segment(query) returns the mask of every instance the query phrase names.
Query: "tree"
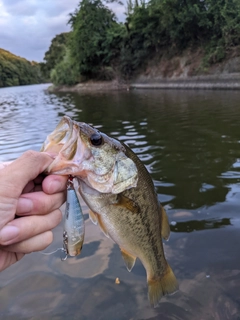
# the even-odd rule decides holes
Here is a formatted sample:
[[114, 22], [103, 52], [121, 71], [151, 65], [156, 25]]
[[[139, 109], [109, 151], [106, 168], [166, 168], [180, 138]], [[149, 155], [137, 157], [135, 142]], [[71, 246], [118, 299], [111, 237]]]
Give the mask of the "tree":
[[56, 65], [62, 61], [66, 53], [66, 50], [70, 33], [62, 33], [57, 35], [52, 39], [51, 44], [48, 51], [45, 54], [44, 59], [45, 63], [41, 63], [41, 69], [46, 79], [50, 79], [50, 74], [52, 69], [54, 69]]
[[40, 71], [40, 67], [38, 63], [29, 61], [23, 58], [17, 56], [3, 49], [0, 49], [0, 87], [13, 86], [32, 84], [35, 84], [43, 82], [43, 79]]
[[[213, 63], [220, 61], [232, 47], [237, 47], [240, 43], [240, 0], [127, 0], [126, 20], [124, 24], [117, 22], [115, 14], [105, 4], [115, 0], [81, 0], [75, 12], [70, 15], [69, 23], [73, 29], [69, 36], [69, 41], [62, 46], [62, 41], [56, 37], [52, 42], [51, 46], [45, 57], [47, 71], [55, 69], [54, 79], [64, 81], [64, 72], [61, 74], [61, 67], [65, 70], [70, 70], [71, 79], [65, 80], [69, 82], [78, 79], [110, 79], [120, 74], [124, 78], [130, 78], [146, 63], [151, 59], [157, 59], [163, 55], [171, 54], [172, 55], [179, 54], [187, 48], [198, 48], [205, 52], [204, 62]], [[69, 48], [69, 55], [66, 60], [66, 48]]]
[[79, 3], [79, 7], [70, 16], [69, 24], [72, 26], [72, 31], [70, 43], [71, 57], [72, 55], [73, 62], [76, 66], [79, 73], [89, 78], [98, 77], [99, 73], [104, 66], [109, 66], [111, 61], [116, 54], [114, 51], [113, 43], [107, 41], [111, 38], [114, 43], [115, 36], [113, 31], [119, 30], [115, 14], [103, 4], [101, 0], [83, 0]]

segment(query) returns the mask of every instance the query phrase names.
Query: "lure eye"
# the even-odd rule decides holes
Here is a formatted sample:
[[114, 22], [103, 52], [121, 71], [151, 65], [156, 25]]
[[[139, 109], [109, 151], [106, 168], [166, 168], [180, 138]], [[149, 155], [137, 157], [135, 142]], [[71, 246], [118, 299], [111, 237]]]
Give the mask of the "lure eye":
[[90, 140], [93, 146], [98, 146], [102, 145], [103, 141], [101, 134], [97, 133], [95, 133], [91, 135]]

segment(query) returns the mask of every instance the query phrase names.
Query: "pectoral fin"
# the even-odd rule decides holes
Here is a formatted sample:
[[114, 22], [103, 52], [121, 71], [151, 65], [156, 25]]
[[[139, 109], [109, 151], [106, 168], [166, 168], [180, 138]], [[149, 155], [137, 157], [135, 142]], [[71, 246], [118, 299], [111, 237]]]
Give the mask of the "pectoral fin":
[[168, 240], [170, 235], [170, 228], [167, 215], [166, 212], [162, 206], [161, 206], [162, 222], [162, 228], [161, 233], [162, 237], [166, 240]]
[[139, 208], [137, 204], [131, 199], [121, 194], [119, 194], [117, 198], [117, 202], [113, 204], [113, 205], [122, 207], [132, 212], [133, 213], [137, 213], [139, 212]]
[[136, 259], [136, 257], [130, 254], [125, 250], [121, 248], [120, 248], [122, 256], [128, 271], [130, 272], [132, 269], [135, 263]]
[[99, 226], [104, 234], [105, 236], [109, 238], [109, 234], [107, 229], [102, 220], [100, 215], [98, 214], [96, 214], [97, 216]]
[[100, 215], [99, 214], [94, 212], [91, 210], [89, 210], [89, 216], [91, 220], [93, 223], [93, 224], [97, 225], [98, 224], [101, 230], [104, 234], [105, 236], [109, 238], [109, 235], [107, 229], [104, 224], [102, 220]]

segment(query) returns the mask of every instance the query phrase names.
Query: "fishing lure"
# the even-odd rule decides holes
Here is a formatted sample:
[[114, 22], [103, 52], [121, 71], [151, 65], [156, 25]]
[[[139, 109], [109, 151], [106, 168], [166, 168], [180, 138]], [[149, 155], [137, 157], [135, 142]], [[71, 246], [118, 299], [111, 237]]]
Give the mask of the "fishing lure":
[[80, 254], [83, 245], [85, 230], [84, 220], [82, 210], [76, 193], [74, 188], [73, 177], [69, 176], [67, 184], [67, 196], [65, 214], [64, 221], [63, 244], [63, 250], [66, 256], [61, 260], [66, 260], [68, 256], [76, 256]]

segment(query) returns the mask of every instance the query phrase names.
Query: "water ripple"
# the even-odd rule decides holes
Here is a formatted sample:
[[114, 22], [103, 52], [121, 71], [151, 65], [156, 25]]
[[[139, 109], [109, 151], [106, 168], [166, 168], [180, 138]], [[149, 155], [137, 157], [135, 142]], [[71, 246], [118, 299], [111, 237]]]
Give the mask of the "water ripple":
[[232, 170], [222, 173], [219, 177], [218, 175], [218, 178], [225, 179], [240, 179], [240, 172], [238, 171], [230, 171]]
[[60, 108], [51, 103], [52, 97], [43, 91], [49, 86], [47, 85], [41, 85], [39, 86], [31, 86], [21, 87], [22, 92], [17, 88], [7, 88], [1, 89], [0, 102], [1, 107], [0, 132], [0, 161], [4, 161], [11, 160], [17, 157], [25, 151], [29, 149], [38, 150], [47, 135], [56, 125], [59, 119], [58, 112]]

